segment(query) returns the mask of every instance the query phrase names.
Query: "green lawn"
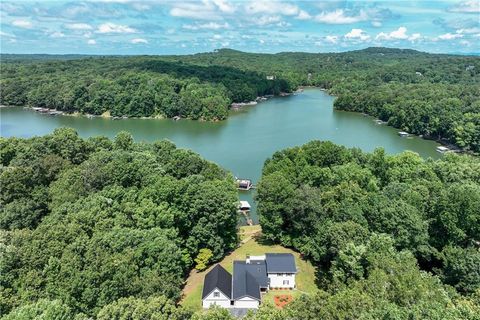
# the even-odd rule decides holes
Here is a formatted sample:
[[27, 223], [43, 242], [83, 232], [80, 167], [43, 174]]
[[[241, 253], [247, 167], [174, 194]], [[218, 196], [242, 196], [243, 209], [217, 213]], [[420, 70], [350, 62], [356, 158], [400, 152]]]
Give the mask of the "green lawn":
[[[245, 260], [246, 255], [261, 255], [267, 253], [291, 253], [294, 255], [298, 271], [296, 278], [297, 290], [273, 290], [266, 294], [263, 299], [264, 303], [268, 301], [273, 304], [273, 299], [274, 295], [283, 294], [291, 294], [295, 297], [302, 293], [311, 294], [317, 290], [315, 283], [315, 267], [309, 262], [300, 258], [300, 254], [290, 249], [277, 245], [267, 245], [258, 242], [256, 236], [251, 237], [254, 233], [260, 234], [260, 226], [248, 226], [240, 228], [239, 234], [241, 241], [246, 242], [230, 254], [225, 257], [220, 263], [225, 269], [231, 273], [233, 272], [233, 260]], [[208, 270], [199, 273], [193, 272], [187, 280], [184, 292], [184, 296], [180, 304], [195, 311], [201, 310], [201, 296], [204, 277]]]

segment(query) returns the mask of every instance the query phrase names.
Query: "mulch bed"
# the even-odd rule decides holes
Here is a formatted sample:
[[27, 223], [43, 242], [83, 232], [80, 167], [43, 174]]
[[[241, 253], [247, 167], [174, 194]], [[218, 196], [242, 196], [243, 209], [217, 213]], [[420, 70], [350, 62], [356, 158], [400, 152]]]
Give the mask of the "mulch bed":
[[290, 295], [284, 294], [286, 295], [275, 295], [274, 297], [274, 301], [275, 305], [279, 308], [283, 308], [286, 305], [293, 301], [293, 297]]

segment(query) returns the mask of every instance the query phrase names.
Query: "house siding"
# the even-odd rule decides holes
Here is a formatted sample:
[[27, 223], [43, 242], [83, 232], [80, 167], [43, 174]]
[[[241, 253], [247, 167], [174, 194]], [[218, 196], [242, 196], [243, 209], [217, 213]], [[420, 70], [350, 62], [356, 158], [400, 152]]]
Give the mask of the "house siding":
[[[280, 273], [282, 274], [273, 273], [269, 273], [268, 276], [270, 282], [269, 285], [270, 288], [291, 288], [291, 289], [295, 288], [295, 274], [291, 273], [291, 274]], [[284, 281], [288, 281], [288, 284], [284, 284]]]
[[259, 301], [248, 297], [245, 297], [235, 300], [234, 305], [235, 308], [244, 308], [257, 309], [259, 306]]
[[[204, 299], [203, 298], [202, 304], [204, 309], [207, 309], [214, 305], [216, 305], [225, 308], [229, 308], [231, 307], [230, 303], [230, 299], [226, 296], [220, 291], [216, 289], [212, 292]], [[214, 292], [217, 292], [221, 295], [218, 297], [214, 297]]]

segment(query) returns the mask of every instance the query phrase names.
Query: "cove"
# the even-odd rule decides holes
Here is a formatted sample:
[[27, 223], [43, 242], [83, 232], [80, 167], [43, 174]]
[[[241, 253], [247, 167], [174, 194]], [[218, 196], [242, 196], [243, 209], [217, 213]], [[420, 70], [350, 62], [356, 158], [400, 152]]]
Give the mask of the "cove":
[[[260, 177], [264, 161], [276, 151], [289, 147], [300, 145], [312, 140], [327, 140], [349, 147], [357, 147], [369, 153], [378, 147], [382, 147], [391, 154], [409, 150], [419, 153], [422, 157], [436, 159], [442, 156], [434, 149], [440, 144], [417, 137], [403, 138], [398, 136], [398, 129], [374, 123], [373, 118], [356, 113], [333, 110], [334, 98], [323, 91], [313, 88], [306, 88], [304, 92], [293, 96], [273, 98], [254, 106], [231, 112], [230, 117], [224, 122], [203, 122], [187, 120], [174, 121], [169, 119], [124, 119], [115, 121], [111, 119], [45, 115], [18, 107], [0, 108], [0, 136], [5, 137], [29, 137], [48, 134], [58, 127], [72, 127], [83, 137], [103, 135], [112, 138], [122, 130], [130, 132], [136, 141], [146, 141], [150, 142], [163, 139], [168, 139], [174, 142], [178, 147], [191, 149], [207, 159], [216, 163], [229, 170], [237, 177], [252, 179], [256, 184]], [[238, 193], [241, 200], [248, 200], [252, 205], [251, 216], [254, 222], [258, 222], [253, 197], [253, 191], [243, 192]]]

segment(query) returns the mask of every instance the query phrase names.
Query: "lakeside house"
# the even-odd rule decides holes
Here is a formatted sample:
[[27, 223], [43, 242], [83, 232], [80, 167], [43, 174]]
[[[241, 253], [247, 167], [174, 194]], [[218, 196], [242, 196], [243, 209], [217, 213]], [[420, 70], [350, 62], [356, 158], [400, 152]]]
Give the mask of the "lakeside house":
[[296, 286], [295, 280], [297, 272], [294, 256], [290, 253], [266, 253], [265, 255], [259, 256], [247, 256], [245, 261], [237, 260], [233, 262], [233, 276], [221, 266], [218, 263], [205, 277], [202, 295], [202, 306], [206, 309], [216, 305], [224, 308], [237, 309], [257, 309], [261, 303], [263, 294], [274, 288], [289, 289], [294, 289]]

